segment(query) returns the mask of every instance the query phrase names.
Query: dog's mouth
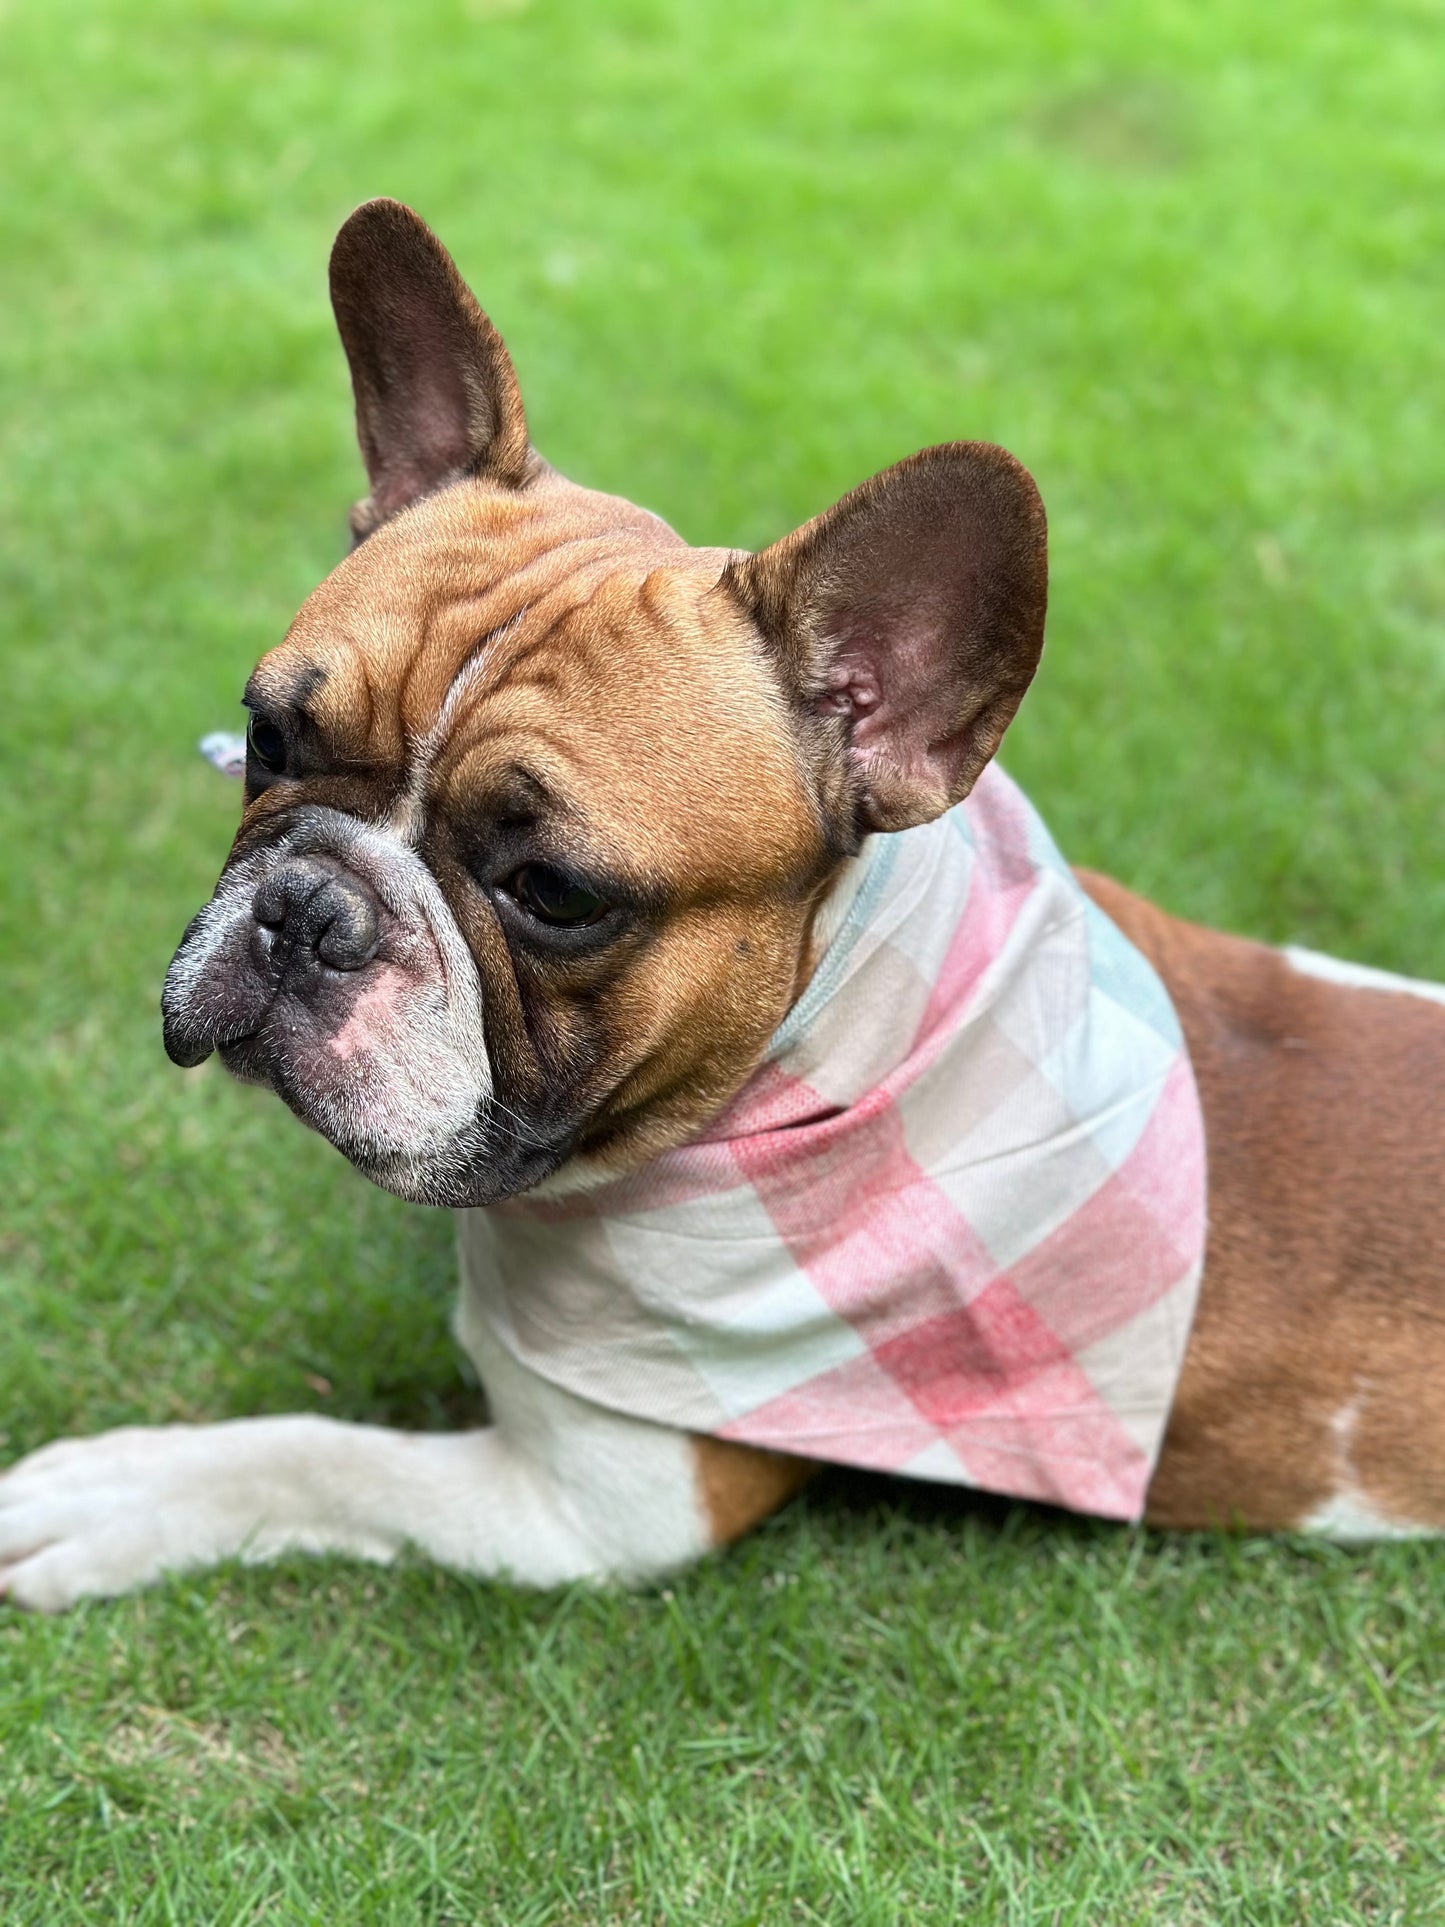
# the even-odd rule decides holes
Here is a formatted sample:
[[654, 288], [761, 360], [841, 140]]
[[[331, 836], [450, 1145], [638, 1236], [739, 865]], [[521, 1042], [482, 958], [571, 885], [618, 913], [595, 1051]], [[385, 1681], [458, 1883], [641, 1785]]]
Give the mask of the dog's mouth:
[[487, 1096], [459, 1129], [444, 1119], [419, 1119], [415, 1103], [398, 1103], [395, 1091], [339, 1093], [334, 1080], [315, 1072], [313, 1059], [299, 1051], [283, 1016], [278, 1022], [269, 1019], [250, 1034], [218, 1044], [216, 1055], [238, 1081], [268, 1086], [302, 1122], [326, 1138], [371, 1183], [408, 1202], [455, 1209], [487, 1205], [530, 1188], [552, 1174], [572, 1152], [576, 1132], [569, 1129], [543, 1135]]

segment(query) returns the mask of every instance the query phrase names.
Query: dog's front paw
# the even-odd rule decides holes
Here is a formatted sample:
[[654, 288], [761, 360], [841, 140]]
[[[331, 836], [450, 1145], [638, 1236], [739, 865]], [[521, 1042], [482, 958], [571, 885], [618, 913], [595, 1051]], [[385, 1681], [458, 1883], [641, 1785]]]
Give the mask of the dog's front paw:
[[123, 1428], [88, 1439], [60, 1441], [40, 1449], [0, 1476], [0, 1595], [30, 1609], [57, 1613], [85, 1596], [121, 1594], [147, 1584], [165, 1572], [212, 1562], [242, 1549], [249, 1524], [212, 1488], [213, 1456], [206, 1427]]

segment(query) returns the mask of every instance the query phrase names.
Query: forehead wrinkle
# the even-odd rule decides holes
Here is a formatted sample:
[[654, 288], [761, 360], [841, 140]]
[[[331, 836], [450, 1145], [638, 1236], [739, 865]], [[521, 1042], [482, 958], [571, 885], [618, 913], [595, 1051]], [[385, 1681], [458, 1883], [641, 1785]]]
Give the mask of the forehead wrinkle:
[[734, 844], [760, 801], [766, 829], [756, 853], [766, 865], [816, 841], [816, 826], [786, 729], [741, 622], [718, 622], [719, 609], [698, 610], [696, 581], [662, 568], [640, 574], [614, 571], [558, 620], [577, 617], [565, 637], [534, 661], [558, 623], [539, 633], [535, 610], [455, 735], [446, 759], [448, 778], [475, 754], [485, 759], [498, 743], [530, 742], [547, 757], [554, 790], [615, 801], [632, 837], [641, 829], [656, 848], [669, 847], [675, 864], [696, 869], [714, 862], [713, 844]]
[[308, 658], [297, 654], [288, 660], [284, 642], [265, 657], [252, 672], [243, 691], [243, 704], [266, 703], [280, 709], [304, 713], [306, 702], [327, 681], [327, 673]]
[[[570, 598], [565, 605], [572, 608], [588, 601], [606, 575], [609, 558], [598, 554], [575, 556], [561, 554], [579, 545], [571, 542], [544, 549], [479, 586], [471, 583], [433, 597], [422, 618], [423, 644], [429, 650], [439, 644], [443, 629], [464, 622], [473, 610], [485, 622], [486, 633], [496, 635], [529, 610], [544, 613], [584, 577], [583, 592]], [[550, 565], [548, 580], [533, 585], [527, 578]], [[507, 593], [508, 613], [502, 614], [492, 606]], [[557, 619], [549, 615], [548, 628]]]
[[363, 756], [369, 747], [375, 752], [379, 715], [377, 695], [364, 651], [350, 647], [338, 652], [333, 668], [304, 712], [337, 748], [349, 756]]
[[[454, 739], [434, 765], [438, 784], [451, 783], [473, 757], [483, 761], [482, 778], [518, 774], [545, 794], [554, 805], [572, 814], [576, 812], [566, 793], [568, 784], [557, 772], [571, 763], [567, 745], [540, 725], [488, 724], [459, 743]], [[497, 755], [489, 757], [485, 753], [499, 744], [503, 746]]]
[[[553, 651], [538, 662], [560, 626], [595, 594], [595, 582], [580, 601], [574, 600], [539, 624], [529, 619], [543, 613], [526, 603], [471, 646], [454, 672], [431, 725], [417, 738], [417, 750], [437, 762], [448, 732], [466, 732], [467, 724], [478, 715], [478, 702], [503, 695], [522, 698], [529, 689], [551, 696], [565, 685], [566, 673]], [[453, 764], [483, 738], [468, 735], [462, 742], [449, 744], [448, 765]], [[573, 571], [560, 583], [550, 585], [542, 598], [545, 605], [574, 583], [577, 571]], [[505, 645], [516, 634], [519, 645], [506, 652]], [[496, 723], [487, 732], [517, 725]]]
[[556, 652], [549, 652], [547, 660], [552, 666], [543, 670], [535, 670], [528, 676], [520, 673], [542, 652], [580, 604], [569, 604], [566, 608], [554, 615], [541, 628], [534, 626], [529, 634], [519, 642], [499, 669], [499, 687], [520, 688], [530, 683], [554, 684], [559, 680]]
[[440, 746], [452, 724], [457, 708], [473, 694], [492, 666], [491, 658], [496, 648], [510, 632], [524, 622], [528, 612], [526, 604], [510, 617], [479, 638], [472, 646], [453, 675], [435, 720], [424, 740], [434, 750]]
[[[483, 774], [498, 781], [520, 778], [537, 800], [536, 819], [546, 849], [549, 829], [556, 833], [556, 856], [605, 873], [608, 877], [643, 899], [662, 898], [680, 880], [658, 861], [648, 839], [615, 834], [614, 826], [580, 799], [575, 787], [567, 747], [539, 731], [529, 731], [521, 744], [510, 730], [505, 750]], [[454, 765], [447, 774], [453, 779], [458, 772]]]
[[[685, 745], [664, 750], [649, 770], [629, 768], [611, 739], [595, 730], [562, 734], [546, 721], [490, 717], [437, 767], [438, 786], [485, 799], [492, 786], [517, 771], [544, 794], [549, 814], [578, 833], [596, 862], [645, 891], [667, 890], [694, 903], [742, 892], [780, 869], [789, 876], [811, 857], [811, 821], [783, 808], [769, 814], [768, 835], [748, 837], [754, 814], [745, 800], [726, 779], [720, 786], [707, 772], [701, 776]], [[660, 794], [683, 807], [658, 806]]]
[[[423, 728], [413, 721], [407, 732], [414, 738], [431, 737], [454, 721], [460, 705], [477, 690], [478, 679], [509, 681], [515, 668], [545, 647], [560, 622], [590, 599], [598, 587], [595, 566], [577, 564], [540, 586], [536, 594], [502, 614], [496, 608], [498, 585], [444, 599], [433, 606], [426, 617], [423, 647], [427, 658], [453, 662], [445, 686], [430, 693], [435, 707], [431, 721]], [[448, 641], [445, 631], [473, 625], [468, 619], [477, 610], [492, 618], [480, 639], [473, 634]], [[520, 631], [521, 647], [497, 654], [507, 639]], [[509, 578], [513, 585], [529, 571], [517, 570]], [[414, 711], [421, 708], [420, 700], [407, 706]], [[413, 670], [421, 667], [419, 660], [413, 659]]]

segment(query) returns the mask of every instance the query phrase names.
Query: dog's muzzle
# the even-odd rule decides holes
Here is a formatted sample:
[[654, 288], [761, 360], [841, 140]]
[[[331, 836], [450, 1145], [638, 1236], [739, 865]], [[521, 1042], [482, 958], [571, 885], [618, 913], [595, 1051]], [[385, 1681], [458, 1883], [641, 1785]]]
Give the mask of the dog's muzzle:
[[433, 874], [413, 849], [389, 832], [327, 808], [299, 810], [278, 842], [235, 859], [223, 874], [214, 896], [189, 927], [170, 966], [162, 999], [165, 1046], [173, 1062], [191, 1068], [215, 1051], [242, 1080], [268, 1083], [294, 1111], [385, 1187], [433, 1202], [484, 1186], [492, 1080], [483, 1034], [480, 984], [474, 962]]
[[[314, 1011], [323, 1004], [333, 976], [344, 979], [364, 970], [376, 957], [381, 945], [383, 911], [371, 889], [336, 859], [321, 854], [283, 858], [257, 885], [247, 907], [240, 891], [227, 941], [232, 968], [217, 968], [214, 904], [190, 924], [172, 963], [162, 1001], [165, 1048], [174, 1062], [191, 1069], [217, 1049], [240, 1044], [260, 1028], [277, 995], [283, 992]], [[209, 984], [195, 968], [196, 952], [205, 950], [210, 939]]]

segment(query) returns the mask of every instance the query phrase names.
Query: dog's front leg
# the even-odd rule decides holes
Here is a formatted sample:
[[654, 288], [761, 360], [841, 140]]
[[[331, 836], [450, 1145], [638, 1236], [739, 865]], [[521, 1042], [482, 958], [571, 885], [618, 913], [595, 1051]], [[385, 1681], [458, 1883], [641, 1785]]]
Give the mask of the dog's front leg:
[[257, 1562], [291, 1550], [332, 1551], [387, 1562], [408, 1546], [457, 1570], [542, 1586], [584, 1577], [644, 1578], [690, 1561], [718, 1539], [695, 1443], [688, 1435], [606, 1412], [504, 1365], [492, 1395], [500, 1423], [457, 1435], [409, 1434], [306, 1415], [249, 1419], [210, 1425], [127, 1429], [46, 1446], [0, 1478], [0, 1589], [20, 1605], [54, 1612], [85, 1596], [130, 1591], [169, 1571], [206, 1566], [231, 1556]]

